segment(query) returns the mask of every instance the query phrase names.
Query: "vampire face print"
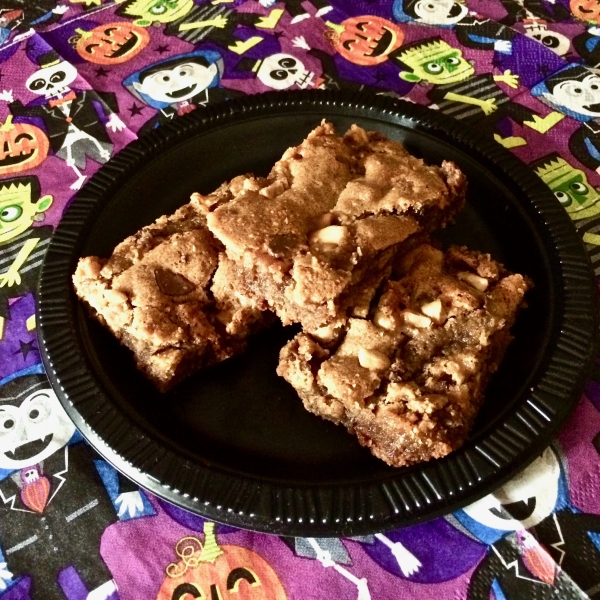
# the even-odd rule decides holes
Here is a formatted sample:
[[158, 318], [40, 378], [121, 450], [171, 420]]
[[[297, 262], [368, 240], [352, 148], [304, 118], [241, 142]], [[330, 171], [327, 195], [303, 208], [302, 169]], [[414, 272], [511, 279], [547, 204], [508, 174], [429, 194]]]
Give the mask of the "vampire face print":
[[75, 427], [65, 412], [44, 376], [38, 375], [29, 375], [12, 380], [0, 388], [2, 393], [0, 397], [0, 468], [9, 469], [20, 469], [34, 465], [44, 460], [66, 445], [75, 432]]
[[143, 103], [159, 111], [138, 130], [140, 134], [153, 129], [171, 120], [177, 116], [193, 111], [198, 105], [205, 105], [212, 101], [224, 100], [228, 98], [228, 90], [220, 89], [219, 84], [224, 64], [220, 53], [213, 50], [197, 50], [193, 52], [172, 57], [144, 68], [126, 78], [123, 83], [130, 93]]
[[214, 51], [197, 51], [192, 53], [176, 56], [148, 67], [128, 77], [123, 83], [127, 87], [139, 98], [147, 104], [158, 109], [163, 109], [169, 106], [188, 101], [200, 95], [207, 89], [218, 85], [223, 65], [223, 61], [220, 54]]
[[569, 111], [583, 115], [594, 117], [600, 117], [600, 76], [594, 73], [589, 72], [582, 76], [577, 78], [566, 77], [562, 79], [556, 78], [551, 83], [547, 82], [549, 89], [549, 93], [545, 95], [546, 99], [557, 106], [566, 107]]
[[532, 88], [531, 93], [555, 108], [580, 121], [586, 121], [600, 117], [600, 76], [586, 68], [579, 65], [571, 65], [553, 74], [542, 82]]
[[559, 489], [560, 466], [556, 454], [549, 448], [528, 467], [518, 475], [493, 493], [470, 505], [463, 509], [466, 514], [479, 523], [487, 527], [503, 531], [514, 531], [531, 528], [539, 523], [553, 512], [557, 501]]
[[149, 97], [156, 101], [170, 104], [190, 99], [210, 86], [213, 81], [218, 75], [218, 70], [215, 64], [209, 64], [202, 56], [186, 62], [176, 62], [171, 65], [167, 64], [150, 69], [142, 73], [138, 82], [133, 82], [133, 87], [141, 94]]
[[569, 149], [578, 161], [592, 170], [600, 170], [600, 77], [594, 72], [580, 65], [570, 65], [554, 73], [531, 89], [531, 94], [556, 109], [580, 122], [580, 127], [573, 132], [569, 139]]
[[450, 519], [454, 519], [473, 536], [488, 546], [486, 554], [471, 575], [467, 597], [472, 598], [489, 598], [493, 589], [493, 596], [504, 600], [574, 598], [593, 596], [590, 592], [599, 587], [600, 559], [597, 540], [600, 529], [600, 516], [582, 512], [571, 505], [568, 492], [569, 486], [557, 452], [549, 448], [517, 478], [501, 487], [497, 492], [455, 513]]
[[397, 21], [404, 22], [411, 20], [427, 25], [450, 26], [454, 25], [462, 20], [469, 13], [468, 8], [464, 3], [453, 0], [395, 0], [393, 7], [393, 13], [394, 17]]

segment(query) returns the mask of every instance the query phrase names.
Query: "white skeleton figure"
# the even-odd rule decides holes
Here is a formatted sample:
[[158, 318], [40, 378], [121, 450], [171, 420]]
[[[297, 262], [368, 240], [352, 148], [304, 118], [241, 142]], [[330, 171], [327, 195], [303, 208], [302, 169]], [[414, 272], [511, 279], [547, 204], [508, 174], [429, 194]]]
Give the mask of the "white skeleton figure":
[[[367, 578], [358, 578], [342, 566], [341, 562], [351, 562], [340, 540], [329, 538], [325, 540], [318, 540], [314, 538], [296, 538], [296, 551], [306, 544], [302, 542], [307, 542], [313, 552], [308, 553], [306, 547], [301, 551], [303, 556], [312, 555], [326, 568], [332, 568], [355, 585], [358, 591], [357, 600], [371, 600]], [[399, 542], [394, 542], [382, 533], [374, 536], [351, 538], [356, 542], [372, 543], [373, 538], [377, 539], [390, 549], [405, 577], [409, 577], [419, 570], [422, 564], [414, 555]]]
[[530, 38], [534, 39], [550, 49], [558, 55], [562, 56], [566, 55], [570, 47], [570, 41], [568, 37], [558, 32], [548, 30], [546, 22], [542, 20], [533, 20], [525, 24], [525, 35]]
[[357, 600], [371, 600], [370, 592], [368, 588], [368, 583], [366, 578], [358, 578], [356, 577], [346, 569], [331, 559], [331, 552], [322, 549], [314, 538], [307, 538], [307, 540], [314, 550], [317, 558], [325, 568], [332, 568], [344, 577], [350, 581], [357, 587], [358, 593]]
[[[75, 95], [69, 86], [77, 77], [77, 69], [67, 61], [61, 61], [56, 64], [44, 67], [33, 73], [26, 81], [26, 87], [33, 93], [43, 97], [50, 103], [57, 103], [60, 110], [68, 121], [73, 99], [65, 99], [70, 94]], [[78, 178], [76, 182], [71, 185], [71, 189], [79, 189], [86, 178], [81, 172], [77, 164], [79, 158], [72, 152], [77, 142], [85, 141], [88, 146], [94, 147], [101, 162], [105, 162], [110, 158], [112, 148], [98, 140], [69, 121], [68, 131], [62, 146], [56, 155], [65, 159], [67, 165], [74, 171]], [[115, 113], [111, 113], [110, 117], [106, 125], [113, 132], [124, 130], [125, 125]]]
[[266, 57], [261, 63], [257, 73], [257, 78], [265, 85], [272, 89], [279, 90], [289, 89], [295, 85], [301, 89], [306, 89], [314, 86], [314, 73], [307, 70], [304, 64], [297, 58], [289, 54], [282, 53], [279, 53]]
[[396, 560], [404, 576], [409, 577], [418, 571], [423, 564], [407, 549], [399, 542], [392, 542], [389, 538], [382, 534], [375, 534], [375, 537], [390, 549]]
[[70, 91], [69, 85], [77, 78], [77, 70], [73, 65], [65, 61], [62, 61], [54, 65], [43, 68], [33, 73], [26, 81], [26, 87], [33, 93], [39, 95], [44, 95], [46, 99], [63, 96]]

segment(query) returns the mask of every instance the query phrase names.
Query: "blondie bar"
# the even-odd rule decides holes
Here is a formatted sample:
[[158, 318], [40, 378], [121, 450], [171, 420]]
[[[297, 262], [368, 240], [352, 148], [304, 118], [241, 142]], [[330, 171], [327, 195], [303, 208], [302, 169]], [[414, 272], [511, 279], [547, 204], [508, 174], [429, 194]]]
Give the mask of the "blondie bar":
[[[194, 195], [191, 201], [169, 216], [163, 216], [120, 243], [108, 259], [91, 256], [80, 259], [73, 280], [76, 294], [88, 304], [96, 318], [133, 352], [137, 367], [163, 392], [199, 368], [218, 362], [240, 352], [248, 335], [269, 317], [252, 308], [237, 306], [233, 297], [226, 306], [216, 303], [209, 290], [222, 248], [206, 227], [207, 207], [230, 199], [237, 180], [233, 180], [209, 196]], [[236, 313], [236, 321], [231, 318], [231, 313]]]
[[393, 466], [402, 466], [444, 456], [464, 443], [473, 424], [490, 376], [496, 370], [511, 339], [510, 330], [530, 283], [524, 276], [508, 272], [488, 255], [453, 246], [445, 254], [427, 242], [407, 252], [399, 261], [397, 279], [386, 282], [383, 292], [368, 318], [350, 318], [340, 335], [337, 347], [327, 348], [319, 340], [305, 332], [300, 333], [281, 350], [278, 371], [295, 389], [310, 412], [344, 426], [378, 457]]
[[287, 150], [265, 179], [247, 178], [238, 196], [210, 211], [207, 217], [208, 228], [226, 248], [226, 257], [220, 263], [213, 292], [221, 301], [233, 293], [247, 306], [274, 311], [284, 324], [300, 323], [306, 331], [313, 332], [344, 320], [346, 315], [365, 316], [366, 308], [383, 280], [389, 275], [392, 260], [400, 247], [404, 248], [424, 233], [445, 225], [464, 204], [466, 184], [465, 176], [453, 163], [444, 162], [441, 167], [430, 166], [410, 155], [402, 145], [374, 132], [368, 132], [354, 125], [344, 136], [336, 135], [331, 124], [323, 122], [298, 146]]

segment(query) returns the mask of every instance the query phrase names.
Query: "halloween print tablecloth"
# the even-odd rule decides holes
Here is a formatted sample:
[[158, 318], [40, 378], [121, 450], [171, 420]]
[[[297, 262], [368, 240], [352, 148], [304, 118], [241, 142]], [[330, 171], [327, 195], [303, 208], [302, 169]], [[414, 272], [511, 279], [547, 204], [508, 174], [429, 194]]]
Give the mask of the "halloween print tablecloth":
[[117, 4], [100, 0], [0, 0], [0, 599], [11, 599], [254, 599], [294, 600], [481, 599], [509, 600], [600, 597], [600, 385], [591, 380], [572, 417], [555, 442], [528, 469], [498, 491], [467, 508], [423, 524], [381, 534], [345, 539], [283, 538], [216, 525], [163, 502], [136, 487], [100, 458], [82, 439], [62, 409], [43, 372], [36, 339], [35, 286], [45, 248], [71, 197], [102, 164], [141, 133], [206, 105], [261, 91], [306, 89], [367, 89], [420, 103], [484, 130], [531, 168], [547, 184], [574, 221], [600, 277], [600, 65], [600, 3], [596, 0], [351, 0], [126, 0]]

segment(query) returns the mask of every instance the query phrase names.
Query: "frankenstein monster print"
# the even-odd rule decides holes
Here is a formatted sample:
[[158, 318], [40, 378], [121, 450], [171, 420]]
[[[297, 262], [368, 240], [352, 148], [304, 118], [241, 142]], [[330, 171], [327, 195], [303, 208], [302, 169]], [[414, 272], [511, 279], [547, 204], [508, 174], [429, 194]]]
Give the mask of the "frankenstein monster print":
[[594, 266], [599, 267], [596, 263], [600, 263], [600, 193], [590, 185], [584, 172], [575, 168], [557, 154], [553, 153], [536, 161], [530, 165], [536, 174], [546, 183], [560, 203], [565, 209], [574, 223], [585, 243], [590, 245], [589, 250]]
[[127, 17], [135, 19], [134, 24], [141, 26], [149, 26], [155, 23], [163, 24], [172, 22], [185, 16], [194, 7], [194, 0], [126, 0], [119, 8], [116, 12], [119, 16]]
[[198, 4], [184, 0], [135, 0], [126, 3], [116, 12], [122, 17], [138, 17], [133, 24], [147, 26], [153, 23], [167, 24], [163, 33], [169, 36], [175, 36], [192, 44], [203, 42], [212, 42], [239, 54], [243, 53], [263, 40], [262, 36], [254, 35], [241, 40], [234, 36], [239, 26], [249, 27], [258, 31], [271, 29], [275, 27], [283, 13], [283, 9], [273, 9], [268, 15], [246, 12], [237, 12], [231, 3], [213, 2]]
[[600, 215], [600, 194], [588, 182], [585, 173], [581, 170], [573, 167], [557, 154], [552, 154], [540, 159], [531, 165], [536, 173], [549, 187], [570, 216], [572, 220], [577, 221], [591, 218]]
[[0, 180], [0, 287], [8, 290], [9, 297], [16, 297], [35, 288], [39, 268], [53, 229], [48, 226], [32, 227], [33, 222], [44, 218], [42, 214], [50, 208], [53, 200], [52, 196], [47, 195], [40, 198], [40, 188], [38, 179], [34, 176]]
[[444, 41], [437, 38], [432, 38], [412, 44], [403, 47], [398, 54], [398, 58], [406, 69], [400, 75], [402, 79], [415, 83], [422, 81], [437, 85], [447, 85], [460, 82], [475, 76], [475, 70], [472, 64], [464, 58], [460, 49], [454, 48]]
[[[545, 133], [563, 118], [562, 114], [553, 112], [543, 118], [529, 108], [512, 101], [496, 83], [501, 82], [514, 89], [518, 88], [518, 76], [506, 71], [500, 75], [484, 74], [476, 76], [474, 66], [464, 58], [460, 50], [452, 47], [441, 39], [428, 39], [402, 48], [398, 55], [406, 70], [401, 73], [401, 78], [410, 82], [418, 82], [423, 81], [436, 86], [428, 93], [428, 97], [441, 112], [455, 118], [472, 124], [477, 123], [493, 131], [499, 122], [507, 117], [522, 125], [527, 126], [541, 133]], [[526, 144], [524, 139], [511, 137], [504, 139], [497, 133], [493, 136], [498, 142], [507, 147]]]

